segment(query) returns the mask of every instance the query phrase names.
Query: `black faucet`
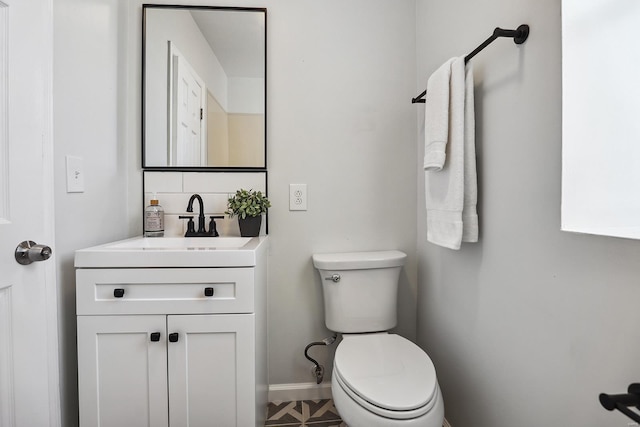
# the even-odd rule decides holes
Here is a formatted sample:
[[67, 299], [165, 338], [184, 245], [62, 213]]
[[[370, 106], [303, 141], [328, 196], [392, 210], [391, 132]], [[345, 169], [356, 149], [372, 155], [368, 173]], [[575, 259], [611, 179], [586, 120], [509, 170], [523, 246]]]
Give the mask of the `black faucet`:
[[209, 231], [206, 230], [203, 200], [199, 194], [194, 194], [190, 197], [186, 211], [192, 213], [193, 211], [193, 204], [194, 200], [199, 200], [198, 230], [196, 231], [192, 216], [180, 216], [179, 218], [189, 220], [187, 230], [184, 237], [219, 237], [216, 226], [215, 219], [221, 219], [225, 216], [210, 216], [210, 220]]
[[223, 216], [210, 216], [209, 231], [209, 235], [213, 237], [219, 237], [219, 234], [217, 230], [215, 219], [222, 219], [225, 217]]
[[[196, 198], [199, 204], [198, 229], [194, 237], [201, 236], [206, 236], [208, 235], [206, 231], [205, 224], [205, 220], [203, 200], [199, 194], [193, 194], [190, 198], [186, 210], [188, 212], [193, 212], [193, 203]], [[190, 236], [185, 235], [186, 238]]]

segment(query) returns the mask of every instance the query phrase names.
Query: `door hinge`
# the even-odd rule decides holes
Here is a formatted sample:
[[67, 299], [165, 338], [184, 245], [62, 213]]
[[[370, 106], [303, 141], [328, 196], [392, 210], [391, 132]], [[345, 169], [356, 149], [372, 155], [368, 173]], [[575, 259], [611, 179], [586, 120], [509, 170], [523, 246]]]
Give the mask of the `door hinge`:
[[200, 120], [204, 119], [203, 118], [203, 110], [204, 109], [200, 108]]

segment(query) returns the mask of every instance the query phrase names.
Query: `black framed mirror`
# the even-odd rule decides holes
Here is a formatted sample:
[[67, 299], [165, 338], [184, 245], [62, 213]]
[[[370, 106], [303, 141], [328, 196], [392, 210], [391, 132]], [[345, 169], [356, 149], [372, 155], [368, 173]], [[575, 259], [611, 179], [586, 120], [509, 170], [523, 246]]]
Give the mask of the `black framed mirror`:
[[221, 7], [143, 4], [142, 32], [142, 167], [146, 169], [266, 170], [266, 8]]

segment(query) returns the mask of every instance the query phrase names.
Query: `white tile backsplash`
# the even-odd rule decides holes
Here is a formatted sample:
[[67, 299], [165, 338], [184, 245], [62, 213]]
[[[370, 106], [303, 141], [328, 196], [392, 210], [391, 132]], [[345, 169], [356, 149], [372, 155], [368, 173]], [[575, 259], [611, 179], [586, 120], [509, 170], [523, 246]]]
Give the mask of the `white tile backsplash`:
[[[149, 205], [151, 197], [155, 193], [165, 212], [165, 236], [171, 237], [185, 235], [187, 220], [177, 218], [181, 215], [192, 215], [186, 211], [190, 195], [197, 193], [202, 197], [205, 210], [207, 229], [212, 215], [224, 215], [227, 205], [228, 198], [240, 188], [258, 190], [266, 193], [266, 172], [166, 172], [144, 171], [144, 205], [142, 209]], [[221, 236], [240, 236], [237, 218], [230, 218], [216, 219], [217, 229]], [[199, 212], [198, 202], [194, 201], [194, 219], [197, 228], [197, 216]], [[266, 233], [266, 217], [262, 222], [261, 235]]]
[[186, 220], [179, 219], [177, 215], [171, 215], [165, 213], [165, 237], [177, 237], [184, 236], [186, 230], [186, 226], [182, 224]]
[[[158, 192], [157, 196], [160, 204], [163, 208], [166, 214], [188, 215], [186, 210], [190, 196], [194, 193], [166, 193]], [[205, 211], [205, 215], [222, 215], [226, 209], [229, 193], [217, 194], [203, 193], [199, 193], [203, 201]], [[153, 193], [149, 192], [145, 192], [145, 206], [149, 205]], [[199, 211], [198, 201], [194, 201], [193, 208], [196, 215]]]
[[234, 193], [240, 188], [266, 192], [266, 174], [261, 172], [258, 173], [254, 172], [203, 172], [201, 173], [183, 173], [183, 192], [192, 193]]
[[144, 172], [144, 187], [145, 193], [150, 192], [150, 193], [157, 192], [183, 192], [183, 174], [174, 172]]

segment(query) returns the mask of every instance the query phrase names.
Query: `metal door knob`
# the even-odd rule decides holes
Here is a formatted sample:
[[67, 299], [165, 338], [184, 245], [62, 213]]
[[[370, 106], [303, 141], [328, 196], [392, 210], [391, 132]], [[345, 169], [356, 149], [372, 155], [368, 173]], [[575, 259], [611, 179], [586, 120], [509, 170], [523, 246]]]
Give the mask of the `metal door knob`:
[[17, 247], [15, 251], [15, 260], [22, 265], [27, 265], [37, 261], [43, 261], [48, 259], [52, 256], [52, 251], [50, 247], [45, 245], [39, 245], [32, 241], [22, 241]]

